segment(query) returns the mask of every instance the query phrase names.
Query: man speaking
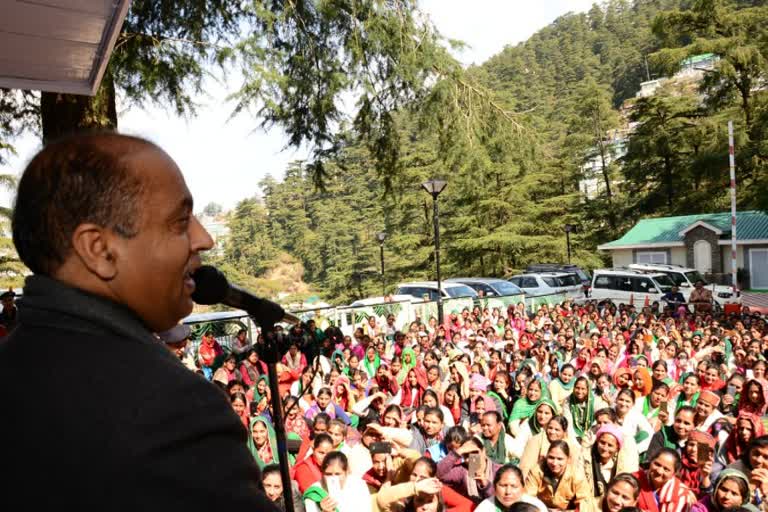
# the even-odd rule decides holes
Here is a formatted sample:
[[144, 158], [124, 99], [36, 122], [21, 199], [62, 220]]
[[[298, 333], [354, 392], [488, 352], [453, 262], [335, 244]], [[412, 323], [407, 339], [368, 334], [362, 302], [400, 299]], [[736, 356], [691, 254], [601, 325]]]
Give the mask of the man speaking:
[[152, 333], [167, 330], [192, 311], [193, 273], [200, 265], [200, 252], [211, 248], [213, 240], [193, 215], [192, 197], [175, 162], [158, 147], [142, 139], [110, 133], [76, 135], [48, 145], [31, 160], [20, 179], [12, 223], [13, 239], [20, 258], [35, 274], [27, 278], [16, 330], [0, 347], [0, 436], [3, 440], [1, 494], [4, 504], [18, 503], [24, 508], [127, 510], [272, 510], [272, 504], [257, 490], [258, 470], [245, 445], [246, 433], [221, 391], [183, 366]]

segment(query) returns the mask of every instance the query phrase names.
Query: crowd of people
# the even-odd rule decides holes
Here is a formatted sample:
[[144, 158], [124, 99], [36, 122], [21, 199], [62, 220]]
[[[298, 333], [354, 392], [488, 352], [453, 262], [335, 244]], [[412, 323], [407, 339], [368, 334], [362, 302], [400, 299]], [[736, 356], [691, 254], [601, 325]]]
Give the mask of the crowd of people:
[[[568, 510], [594, 511], [709, 512], [768, 509], [768, 440], [763, 421], [768, 405], [768, 328], [764, 317], [745, 308], [728, 315], [694, 313], [676, 306], [662, 310], [621, 304], [571, 301], [529, 312], [522, 303], [503, 308], [451, 311], [441, 325], [433, 318], [396, 326], [393, 314], [381, 323], [371, 316], [348, 337], [334, 326], [322, 331], [311, 322], [283, 332], [283, 358], [277, 366], [278, 385], [289, 443], [294, 510], [313, 512], [410, 512], [477, 511], [486, 512]], [[251, 344], [243, 330], [229, 353], [210, 335], [204, 336], [191, 366], [221, 387], [248, 433], [247, 446], [262, 471], [262, 485], [267, 496], [281, 506], [283, 499], [267, 369], [261, 357], [261, 340]], [[190, 355], [180, 342], [190, 334], [181, 327], [164, 338], [181, 359]]]

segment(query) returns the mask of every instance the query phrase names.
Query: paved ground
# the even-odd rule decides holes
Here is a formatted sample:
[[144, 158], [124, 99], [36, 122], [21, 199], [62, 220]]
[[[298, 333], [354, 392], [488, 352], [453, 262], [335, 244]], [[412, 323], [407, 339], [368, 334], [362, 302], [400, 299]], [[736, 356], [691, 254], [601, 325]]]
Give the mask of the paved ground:
[[756, 310], [762, 312], [760, 313], [768, 314], [768, 293], [743, 292], [742, 297], [742, 301], [743, 305], [749, 306], [751, 310]]

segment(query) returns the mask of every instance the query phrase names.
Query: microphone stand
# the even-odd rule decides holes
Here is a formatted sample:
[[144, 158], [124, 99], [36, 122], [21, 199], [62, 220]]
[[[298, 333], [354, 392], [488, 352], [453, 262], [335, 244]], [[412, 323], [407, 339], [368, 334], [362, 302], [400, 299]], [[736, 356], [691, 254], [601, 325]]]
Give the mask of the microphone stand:
[[264, 349], [262, 358], [266, 363], [268, 368], [269, 386], [271, 395], [272, 417], [277, 440], [277, 447], [280, 472], [283, 488], [283, 495], [285, 512], [294, 512], [292, 485], [290, 480], [286, 436], [283, 415], [281, 398], [279, 394], [278, 378], [276, 369], [276, 365], [279, 359], [278, 342], [278, 335], [275, 329], [275, 323], [284, 317], [280, 314], [278, 318], [265, 318], [251, 317], [261, 326], [264, 343]]

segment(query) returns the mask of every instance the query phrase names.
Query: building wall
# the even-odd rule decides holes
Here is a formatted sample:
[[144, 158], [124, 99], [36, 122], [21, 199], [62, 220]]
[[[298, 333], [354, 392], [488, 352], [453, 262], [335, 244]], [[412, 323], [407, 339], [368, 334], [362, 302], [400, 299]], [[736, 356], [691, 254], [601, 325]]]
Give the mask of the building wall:
[[633, 263], [633, 250], [629, 249], [625, 249], [621, 250], [611, 250], [612, 255], [613, 267], [619, 267], [626, 266]]
[[684, 266], [686, 265], [687, 252], [685, 247], [672, 247], [670, 252], [671, 256], [671, 260], [670, 263], [672, 264]]

